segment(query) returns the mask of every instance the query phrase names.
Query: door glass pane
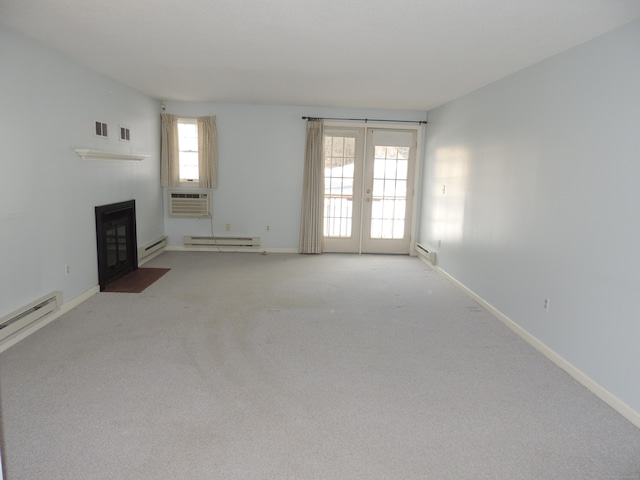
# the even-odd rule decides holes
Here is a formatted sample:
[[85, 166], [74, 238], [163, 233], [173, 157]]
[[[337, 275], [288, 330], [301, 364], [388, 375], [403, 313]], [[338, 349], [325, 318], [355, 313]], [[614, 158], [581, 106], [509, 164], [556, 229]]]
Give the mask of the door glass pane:
[[386, 148], [386, 158], [389, 159], [396, 159], [397, 157], [398, 148], [397, 147], [393, 147], [389, 146], [387, 147]]
[[335, 136], [331, 137], [332, 147], [330, 151], [330, 156], [340, 161], [344, 158], [344, 137], [339, 137]]
[[118, 262], [121, 263], [126, 262], [127, 258], [127, 233], [125, 225], [118, 225], [118, 232], [117, 236], [118, 240]]
[[406, 179], [408, 174], [408, 160], [398, 160], [397, 167], [397, 177], [402, 179]]
[[355, 157], [355, 136], [325, 135], [324, 142], [325, 172], [324, 201], [324, 237], [348, 238], [352, 235], [353, 192]]
[[387, 198], [394, 198], [395, 196], [395, 184], [396, 182], [392, 179], [388, 180], [385, 180], [385, 187], [384, 196]]
[[394, 179], [396, 178], [397, 166], [397, 162], [394, 160], [387, 160], [385, 163], [384, 177], [388, 179]]
[[404, 235], [407, 187], [408, 163], [409, 147], [384, 146], [376, 146], [373, 176], [373, 184], [370, 238], [379, 239], [403, 239]]
[[404, 219], [400, 220], [396, 220], [394, 221], [393, 232], [393, 238], [402, 238], [404, 234], [405, 224], [405, 223]]
[[385, 183], [383, 179], [374, 179], [373, 184], [373, 196], [376, 197], [382, 197], [384, 193], [384, 183]]
[[371, 226], [371, 237], [374, 238], [382, 238], [382, 222], [379, 218], [373, 219], [372, 217]]
[[383, 204], [382, 213], [382, 218], [385, 219], [394, 219], [394, 212], [395, 202], [396, 201], [388, 199], [390, 200], [382, 200], [382, 206]]
[[106, 243], [107, 263], [107, 267], [112, 267], [118, 264], [118, 258], [117, 247], [118, 243], [117, 234], [117, 228], [113, 225], [109, 225], [105, 230]]

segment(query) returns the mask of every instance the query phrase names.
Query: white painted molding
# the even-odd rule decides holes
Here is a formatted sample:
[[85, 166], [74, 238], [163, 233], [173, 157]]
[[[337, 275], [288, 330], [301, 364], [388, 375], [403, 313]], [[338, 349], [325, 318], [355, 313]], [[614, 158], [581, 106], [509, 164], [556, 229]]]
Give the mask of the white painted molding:
[[586, 388], [640, 429], [640, 412], [636, 411], [580, 370], [512, 320], [438, 266], [431, 265], [428, 261], [419, 255], [418, 257], [431, 268], [446, 278], [479, 304], [523, 339]]
[[69, 311], [82, 303], [100, 291], [99, 285], [98, 285], [62, 305], [58, 310], [47, 316], [33, 323], [9, 337], [8, 337], [0, 343], [0, 352], [4, 351], [38, 330], [50, 323]]
[[126, 154], [115, 152], [103, 151], [88, 149], [75, 149], [74, 151], [80, 156], [82, 160], [105, 160], [128, 161], [140, 161], [146, 158], [149, 158], [149, 155], [144, 155]]

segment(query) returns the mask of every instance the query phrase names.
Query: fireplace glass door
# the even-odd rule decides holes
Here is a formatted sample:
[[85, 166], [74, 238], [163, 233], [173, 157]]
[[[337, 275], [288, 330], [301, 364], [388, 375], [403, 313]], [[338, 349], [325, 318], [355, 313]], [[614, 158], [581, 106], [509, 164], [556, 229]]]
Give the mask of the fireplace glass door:
[[96, 226], [97, 236], [99, 281], [101, 290], [105, 289], [108, 284], [137, 269], [137, 251], [135, 213], [135, 201], [130, 201], [96, 207]]
[[128, 229], [126, 224], [127, 218], [119, 219], [114, 222], [109, 222], [105, 227], [107, 254], [107, 269], [116, 269], [126, 264], [128, 259], [128, 240], [127, 233]]

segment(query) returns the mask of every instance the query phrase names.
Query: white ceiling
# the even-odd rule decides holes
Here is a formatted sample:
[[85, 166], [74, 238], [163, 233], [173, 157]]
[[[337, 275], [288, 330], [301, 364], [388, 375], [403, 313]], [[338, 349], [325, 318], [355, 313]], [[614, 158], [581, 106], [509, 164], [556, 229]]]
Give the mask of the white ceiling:
[[362, 107], [423, 110], [430, 109], [640, 17], [640, 0], [186, 0], [0, 0], [0, 24], [33, 38], [91, 68], [161, 100], [205, 101], [288, 105]]

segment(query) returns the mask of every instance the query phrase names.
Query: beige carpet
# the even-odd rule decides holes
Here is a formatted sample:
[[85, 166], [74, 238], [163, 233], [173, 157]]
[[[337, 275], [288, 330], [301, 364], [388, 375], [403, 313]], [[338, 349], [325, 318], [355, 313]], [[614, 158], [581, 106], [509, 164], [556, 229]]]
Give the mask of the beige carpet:
[[8, 480], [307, 479], [488, 479], [637, 480], [640, 475], [640, 431], [561, 371], [421, 261], [409, 257], [333, 255], [318, 256], [169, 252], [149, 262], [149, 267], [170, 268], [172, 272], [137, 295], [99, 294], [0, 355], [0, 390]]

